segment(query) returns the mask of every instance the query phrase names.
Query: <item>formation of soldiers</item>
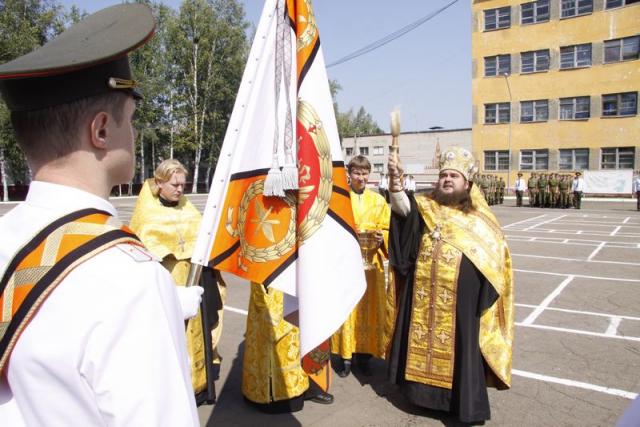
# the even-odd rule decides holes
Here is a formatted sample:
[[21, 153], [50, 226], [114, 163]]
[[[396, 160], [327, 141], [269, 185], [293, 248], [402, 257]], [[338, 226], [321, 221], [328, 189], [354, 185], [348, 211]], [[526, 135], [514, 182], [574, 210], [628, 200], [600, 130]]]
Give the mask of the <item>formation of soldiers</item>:
[[489, 205], [503, 204], [506, 186], [506, 184], [502, 178], [495, 175], [477, 173], [473, 175], [472, 180], [478, 187], [481, 191]]
[[572, 187], [572, 177], [570, 174], [548, 173], [538, 173], [532, 172], [527, 182], [529, 197], [529, 203], [531, 207], [552, 208], [559, 208], [566, 209], [574, 206]]

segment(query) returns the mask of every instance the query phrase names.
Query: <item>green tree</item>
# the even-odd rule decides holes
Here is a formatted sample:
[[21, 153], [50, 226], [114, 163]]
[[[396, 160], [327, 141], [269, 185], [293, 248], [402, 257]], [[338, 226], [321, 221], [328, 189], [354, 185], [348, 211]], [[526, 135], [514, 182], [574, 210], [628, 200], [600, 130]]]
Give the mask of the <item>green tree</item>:
[[179, 139], [193, 151], [193, 185], [192, 192], [197, 192], [197, 183], [199, 179], [199, 170], [205, 150], [209, 152], [210, 165], [217, 156], [219, 145], [218, 139], [229, 116], [239, 83], [246, 57], [247, 45], [245, 33], [246, 24], [242, 5], [236, 0], [187, 0], [181, 5], [177, 20], [171, 35], [173, 53], [176, 66], [176, 86], [177, 106], [181, 108], [187, 118], [189, 132], [183, 132]]

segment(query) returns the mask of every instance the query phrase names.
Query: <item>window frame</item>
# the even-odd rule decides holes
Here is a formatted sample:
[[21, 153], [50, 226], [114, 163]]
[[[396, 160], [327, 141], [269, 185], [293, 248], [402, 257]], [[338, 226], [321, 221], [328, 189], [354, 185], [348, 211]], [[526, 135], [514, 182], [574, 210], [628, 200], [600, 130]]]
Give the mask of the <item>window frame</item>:
[[[559, 149], [558, 162], [558, 170], [566, 171], [577, 170], [583, 170], [588, 169], [589, 163], [589, 148], [571, 148], [569, 149]], [[569, 167], [563, 167], [562, 156], [563, 158], [563, 153], [567, 154], [568, 152], [571, 156], [571, 159]], [[586, 154], [586, 164], [582, 164], [578, 165], [577, 160], [578, 154], [582, 155]]]
[[[539, 72], [548, 72], [550, 68], [550, 49], [543, 49], [539, 50], [520, 52], [520, 74], [529, 74]], [[533, 64], [533, 70], [529, 71], [524, 71], [524, 55], [532, 54]], [[546, 53], [546, 68], [542, 69], [538, 68], [539, 57], [542, 53]]]
[[[564, 121], [579, 120], [587, 120], [591, 118], [591, 100], [590, 96], [579, 96], [575, 97], [568, 97], [559, 99], [558, 120]], [[563, 117], [563, 101], [567, 106], [569, 101], [571, 101], [571, 117]], [[581, 104], [578, 101], [583, 101], [582, 106], [586, 100], [586, 105], [588, 108], [586, 111], [586, 116], [582, 117], [577, 117], [580, 112], [578, 108]]]
[[[487, 77], [501, 76], [505, 74], [511, 75], [511, 54], [503, 54], [501, 55], [497, 55], [484, 57], [484, 76]], [[495, 70], [495, 74], [488, 74], [487, 70], [489, 69], [488, 64], [492, 59], [494, 62], [493, 69]], [[507, 71], [501, 70], [501, 66], [506, 58], [507, 62]]]
[[[485, 108], [484, 115], [485, 113], [484, 120], [484, 124], [505, 124], [511, 122], [511, 106], [509, 102], [503, 102], [499, 103], [490, 103], [484, 104]], [[489, 108], [495, 106], [495, 114], [494, 112], [495, 121], [487, 121]], [[506, 121], [501, 120], [501, 112], [504, 113], [504, 111], [508, 111], [508, 117]]]
[[[565, 70], [581, 68], [587, 68], [592, 66], [593, 62], [593, 51], [591, 43], [583, 43], [585, 44], [580, 44], [565, 46], [560, 46], [560, 70]], [[584, 65], [579, 63], [579, 49], [584, 47], [588, 47], [589, 59], [588, 64]], [[563, 61], [563, 54], [564, 54], [563, 50], [568, 51], [566, 50], [571, 49], [572, 62], [570, 66], [564, 66]]]
[[382, 163], [373, 163], [372, 167], [373, 169], [372, 171], [376, 173], [380, 173], [383, 172], [384, 168], [384, 164]]
[[353, 155], [354, 147], [345, 147], [345, 155], [347, 156], [351, 156]]
[[[635, 147], [630, 146], [628, 147], [604, 147], [600, 149], [600, 170], [605, 170], [635, 169]], [[630, 158], [630, 167], [620, 167], [620, 159], [622, 153], [626, 157]], [[605, 162], [604, 157], [605, 155], [614, 156], [614, 162], [609, 161]], [[605, 167], [605, 163], [607, 164], [611, 164], [615, 167]], [[616, 150], [611, 153], [604, 153], [610, 150]], [[628, 152], [621, 153], [621, 150], [625, 150]]]
[[[549, 149], [529, 149], [527, 150], [521, 150], [519, 157], [519, 169], [521, 170], [538, 171], [549, 170]], [[541, 161], [546, 158], [546, 164], [544, 168], [538, 167], [538, 158]], [[526, 157], [531, 156], [531, 162], [524, 163], [523, 160], [526, 152]]]
[[359, 155], [368, 156], [369, 154], [369, 147], [367, 146], [363, 147], [358, 147], [359, 149]]
[[[549, 22], [550, 18], [550, 10], [551, 4], [550, 0], [537, 0], [529, 2], [520, 4], [520, 25], [531, 25], [540, 23]], [[531, 8], [531, 22], [525, 22], [525, 8]], [[546, 4], [546, 20], [544, 13], [541, 18], [539, 15], [540, 14], [539, 10], [545, 7]]]
[[[593, 0], [560, 0], [560, 19], [566, 19], [586, 15], [593, 13]], [[587, 3], [589, 6], [589, 10], [587, 11], [580, 12], [581, 6], [580, 3]], [[573, 6], [565, 8], [565, 4], [572, 2]], [[565, 10], [573, 10], [572, 14], [565, 14]], [[582, 7], [584, 10], [584, 5]]]
[[[520, 102], [520, 123], [528, 123], [545, 122], [549, 120], [549, 99], [540, 99], [538, 100], [529, 100]], [[523, 112], [526, 104], [528, 109], [530, 104], [531, 109], [530, 120], [526, 120], [522, 117], [524, 117]], [[546, 112], [543, 119], [538, 117], [540, 114], [538, 109], [543, 108], [543, 111], [547, 111]]]
[[[511, 27], [511, 6], [507, 6], [503, 7], [484, 10], [484, 18], [483, 27], [484, 31], [492, 31], [504, 29]], [[492, 27], [488, 27], [488, 15], [493, 12], [495, 15], [494, 20], [496, 25]], [[500, 25], [500, 18], [506, 16], [508, 17], [506, 25]], [[505, 16], [505, 12], [507, 12]]]
[[[606, 64], [637, 60], [640, 58], [640, 35], [607, 40], [604, 41], [604, 50], [603, 63]], [[629, 41], [631, 45], [635, 44], [635, 54], [631, 57], [625, 58], [625, 43]], [[612, 48], [616, 50], [616, 59], [607, 59], [608, 54], [612, 49]]]
[[[602, 97], [602, 116], [600, 116], [604, 118], [615, 117], [632, 117], [637, 115], [638, 105], [638, 92], [621, 92], [623, 93], [603, 94]], [[621, 112], [623, 105], [625, 101], [621, 98], [626, 95], [634, 95], [634, 107], [632, 113], [622, 114]], [[605, 114], [609, 110], [605, 108], [605, 103], [611, 101], [614, 96], [615, 98], [615, 114]]]
[[384, 155], [384, 146], [373, 146], [373, 155]]
[[[640, 1], [638, 0], [634, 0], [630, 2], [627, 0], [606, 0], [604, 5], [604, 9], [607, 10], [617, 8], [624, 7], [628, 5], [637, 3]], [[610, 7], [610, 3], [621, 3], [611, 6]]]
[[[488, 150], [484, 152], [484, 170], [499, 171], [508, 171], [510, 165], [509, 150]], [[493, 157], [493, 167], [489, 167], [489, 162], [486, 161], [490, 158]], [[506, 157], [506, 165], [504, 162], [500, 162], [501, 158], [503, 161]]]

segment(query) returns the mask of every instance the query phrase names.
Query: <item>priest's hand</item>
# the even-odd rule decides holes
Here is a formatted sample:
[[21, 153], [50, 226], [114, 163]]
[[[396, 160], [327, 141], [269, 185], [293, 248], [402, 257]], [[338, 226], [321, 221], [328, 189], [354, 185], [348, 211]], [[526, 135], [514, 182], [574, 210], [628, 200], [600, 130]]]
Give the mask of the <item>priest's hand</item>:
[[394, 155], [391, 155], [388, 160], [389, 187], [390, 192], [399, 192], [403, 190], [402, 181], [403, 170], [398, 158]]
[[384, 236], [381, 230], [375, 230], [375, 236], [376, 242], [378, 247], [382, 246], [384, 242]]
[[196, 316], [201, 302], [204, 289], [200, 286], [189, 286], [191, 287], [178, 286], [176, 289], [182, 310], [183, 318], [187, 320]]

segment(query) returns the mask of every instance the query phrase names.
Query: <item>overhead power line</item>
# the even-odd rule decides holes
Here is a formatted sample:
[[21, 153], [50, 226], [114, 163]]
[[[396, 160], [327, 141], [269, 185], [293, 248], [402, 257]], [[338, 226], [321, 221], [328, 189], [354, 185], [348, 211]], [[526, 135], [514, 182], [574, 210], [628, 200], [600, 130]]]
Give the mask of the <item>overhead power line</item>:
[[453, 5], [458, 2], [458, 0], [454, 0], [441, 8], [398, 30], [378, 40], [343, 57], [327, 65], [326, 68], [329, 68], [338, 65], [356, 58], [379, 48], [393, 41], [420, 26], [438, 15]]

